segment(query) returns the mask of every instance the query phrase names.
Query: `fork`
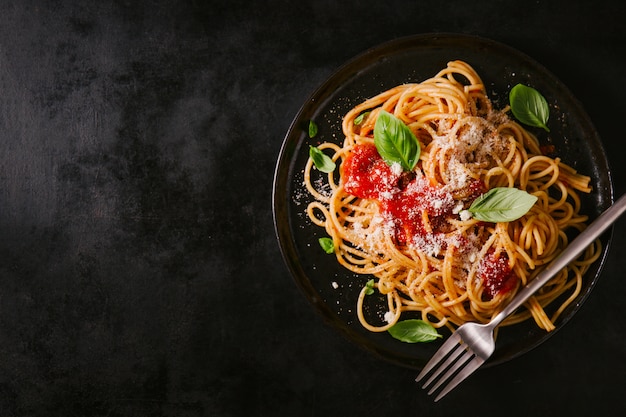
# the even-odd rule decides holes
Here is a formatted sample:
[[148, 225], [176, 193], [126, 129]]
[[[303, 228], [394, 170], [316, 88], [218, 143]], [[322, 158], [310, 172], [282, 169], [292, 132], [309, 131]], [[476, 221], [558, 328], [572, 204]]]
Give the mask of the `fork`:
[[626, 209], [626, 195], [622, 195], [611, 207], [606, 210], [571, 242], [562, 253], [520, 291], [490, 322], [483, 324], [469, 322], [462, 325], [449, 337], [434, 355], [416, 378], [417, 383], [429, 375], [422, 388], [426, 389], [430, 388], [428, 395], [432, 394], [446, 383], [436, 397], [434, 401], [438, 401], [479, 368], [493, 353], [495, 349], [494, 329], [555, 275], [579, 255], [616, 220]]

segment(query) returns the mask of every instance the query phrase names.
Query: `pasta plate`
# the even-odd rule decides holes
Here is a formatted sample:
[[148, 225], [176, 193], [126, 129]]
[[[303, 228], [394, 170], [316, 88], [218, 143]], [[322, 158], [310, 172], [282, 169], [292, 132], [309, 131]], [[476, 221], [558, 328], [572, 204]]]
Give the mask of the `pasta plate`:
[[[430, 77], [452, 60], [462, 60], [471, 64], [481, 76], [494, 107], [502, 109], [508, 102], [508, 91], [518, 83], [531, 84], [540, 90], [550, 104], [551, 116], [556, 122], [549, 133], [538, 134], [542, 142], [553, 147], [563, 161], [591, 178], [592, 193], [582, 196], [582, 210], [592, 221], [613, 202], [613, 188], [607, 158], [600, 138], [584, 108], [560, 80], [543, 66], [525, 54], [504, 44], [480, 37], [454, 34], [426, 34], [397, 39], [366, 51], [344, 64], [316, 89], [298, 111], [285, 136], [276, 165], [273, 189], [273, 210], [275, 230], [283, 258], [294, 280], [307, 300], [326, 322], [354, 343], [385, 360], [414, 369], [421, 369], [439, 346], [439, 342], [411, 344], [400, 342], [386, 332], [373, 333], [362, 327], [356, 315], [356, 301], [368, 277], [346, 271], [332, 255], [325, 254], [317, 241], [325, 232], [311, 223], [306, 214], [306, 208], [311, 199], [303, 185], [303, 172], [309, 153], [309, 146], [325, 141], [343, 142], [342, 118], [352, 107], [384, 90], [403, 83], [420, 82]], [[516, 357], [536, 347], [556, 333], [539, 329], [532, 320], [500, 329], [495, 352], [485, 366], [501, 363]], [[555, 330], [562, 328], [574, 315], [589, 295], [600, 276], [608, 252], [610, 236], [603, 236], [601, 256], [585, 274], [583, 287], [576, 299], [558, 319]], [[365, 309], [372, 314], [385, 314], [386, 299], [375, 295], [367, 298]], [[308, 133], [309, 121], [314, 121], [319, 132], [312, 139]]]

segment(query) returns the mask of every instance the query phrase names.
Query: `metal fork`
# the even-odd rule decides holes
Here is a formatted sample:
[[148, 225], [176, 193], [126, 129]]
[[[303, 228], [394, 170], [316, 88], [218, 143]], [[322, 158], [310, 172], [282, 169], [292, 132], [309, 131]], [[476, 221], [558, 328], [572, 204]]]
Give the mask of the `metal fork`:
[[502, 311], [487, 324], [466, 323], [459, 327], [443, 344], [416, 378], [416, 383], [430, 375], [423, 385], [424, 390], [430, 388], [428, 395], [432, 394], [447, 382], [435, 398], [438, 401], [476, 370], [491, 356], [495, 349], [494, 330], [504, 319], [510, 315], [557, 273], [579, 255], [616, 220], [626, 209], [626, 195], [624, 195], [605, 211], [570, 243], [565, 250], [519, 292]]

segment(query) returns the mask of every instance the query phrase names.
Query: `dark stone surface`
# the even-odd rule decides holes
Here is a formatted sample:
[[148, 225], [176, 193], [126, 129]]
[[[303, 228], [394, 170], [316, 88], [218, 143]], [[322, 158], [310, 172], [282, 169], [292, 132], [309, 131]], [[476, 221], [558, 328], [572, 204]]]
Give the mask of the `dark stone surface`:
[[623, 389], [626, 384], [626, 322], [624, 318], [626, 223], [620, 219], [602, 279], [577, 315], [548, 342], [513, 361], [479, 372], [440, 403], [434, 403], [413, 382], [416, 372], [381, 361], [344, 339], [317, 316], [291, 279], [280, 256], [272, 223], [271, 192], [275, 163], [285, 133], [303, 101], [337, 67], [368, 48], [400, 36], [439, 31], [481, 35], [513, 46], [542, 63], [571, 89], [589, 113], [609, 154], [617, 196], [626, 191], [626, 172], [622, 160], [626, 104], [624, 1], [473, 1], [225, 1], [0, 1], [0, 416], [312, 416], [401, 415], [561, 416], [620, 415], [626, 411]]

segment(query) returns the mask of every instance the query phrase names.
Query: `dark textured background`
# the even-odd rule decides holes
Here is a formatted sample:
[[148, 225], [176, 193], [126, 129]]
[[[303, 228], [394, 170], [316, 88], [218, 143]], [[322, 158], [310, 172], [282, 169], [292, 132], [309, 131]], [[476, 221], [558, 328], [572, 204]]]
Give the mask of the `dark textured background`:
[[275, 161], [290, 122], [310, 93], [341, 64], [370, 47], [401, 36], [440, 31], [482, 35], [518, 48], [543, 64], [569, 87], [588, 111], [609, 154], [617, 196], [626, 191], [626, 173], [622, 153], [626, 107], [624, 1], [360, 1], [310, 0], [288, 1], [86, 1], [0, 0], [0, 416], [420, 416], [582, 416], [623, 415], [626, 410], [626, 320], [624, 316], [626, 221], [620, 219], [603, 276], [578, 314], [546, 343], [514, 361], [480, 371], [437, 405], [414, 384], [415, 372], [386, 363], [348, 342], [319, 318], [294, 284], [281, 258], [272, 226], [271, 192]]

